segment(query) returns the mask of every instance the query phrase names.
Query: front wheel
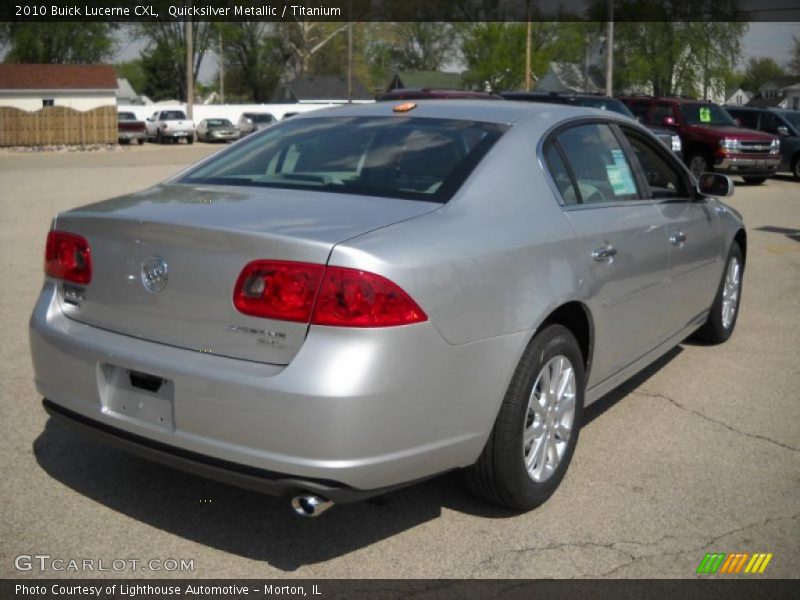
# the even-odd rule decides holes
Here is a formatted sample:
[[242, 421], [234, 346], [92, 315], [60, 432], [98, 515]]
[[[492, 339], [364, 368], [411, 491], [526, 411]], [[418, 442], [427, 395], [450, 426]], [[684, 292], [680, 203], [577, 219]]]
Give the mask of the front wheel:
[[764, 183], [765, 182], [767, 178], [765, 177], [743, 177], [744, 181], [749, 184], [759, 185]]
[[472, 491], [489, 502], [520, 511], [527, 511], [545, 502], [558, 487], [570, 463], [577, 441], [582, 417], [585, 381], [583, 356], [574, 335], [562, 325], [549, 325], [535, 336], [526, 350], [515, 372], [484, 450], [476, 463], [466, 471], [467, 481]]
[[741, 250], [738, 244], [734, 242], [730, 249], [722, 279], [706, 322], [694, 335], [695, 338], [708, 343], [717, 344], [727, 341], [733, 333], [737, 320], [741, 295], [744, 264]]
[[695, 152], [688, 157], [687, 161], [687, 165], [691, 173], [699, 180], [702, 173], [711, 171], [712, 169], [710, 163], [706, 157], [702, 152]]
[[793, 158], [791, 165], [791, 171], [793, 176], [795, 180], [800, 180], [800, 153]]

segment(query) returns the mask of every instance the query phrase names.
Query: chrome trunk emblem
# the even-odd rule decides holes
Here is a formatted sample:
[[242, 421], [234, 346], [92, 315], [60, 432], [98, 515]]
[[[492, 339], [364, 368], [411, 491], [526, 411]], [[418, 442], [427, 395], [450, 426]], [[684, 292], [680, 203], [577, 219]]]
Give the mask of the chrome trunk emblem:
[[158, 292], [164, 289], [168, 281], [168, 266], [166, 261], [160, 257], [157, 256], [152, 258], [142, 265], [141, 280], [145, 288], [150, 292]]

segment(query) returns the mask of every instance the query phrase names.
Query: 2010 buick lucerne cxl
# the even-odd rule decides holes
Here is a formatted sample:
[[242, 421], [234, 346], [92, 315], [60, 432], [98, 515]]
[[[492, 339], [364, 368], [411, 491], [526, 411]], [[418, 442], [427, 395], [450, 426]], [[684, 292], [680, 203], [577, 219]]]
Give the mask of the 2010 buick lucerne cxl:
[[609, 112], [568, 106], [473, 100], [351, 106], [307, 113], [250, 136], [151, 189], [58, 214], [47, 237], [44, 286], [31, 320], [30, 333], [36, 385], [51, 416], [153, 460], [290, 499], [296, 512], [312, 517], [333, 504], [375, 495], [455, 468], [465, 468], [470, 487], [486, 500], [518, 510], [534, 508], [554, 492], [571, 462], [585, 407], [693, 333], [713, 343], [727, 340], [736, 323], [747, 245], [740, 215], [711, 195], [729, 196], [733, 185], [723, 175], [703, 174], [699, 185], [668, 149], [635, 121]]

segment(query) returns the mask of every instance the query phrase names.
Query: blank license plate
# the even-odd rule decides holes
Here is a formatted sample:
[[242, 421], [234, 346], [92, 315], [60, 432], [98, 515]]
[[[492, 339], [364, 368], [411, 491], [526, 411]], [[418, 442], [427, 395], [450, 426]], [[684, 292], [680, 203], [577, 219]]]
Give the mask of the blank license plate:
[[101, 365], [100, 394], [104, 412], [135, 422], [166, 430], [174, 430], [174, 382], [150, 374], [105, 364]]

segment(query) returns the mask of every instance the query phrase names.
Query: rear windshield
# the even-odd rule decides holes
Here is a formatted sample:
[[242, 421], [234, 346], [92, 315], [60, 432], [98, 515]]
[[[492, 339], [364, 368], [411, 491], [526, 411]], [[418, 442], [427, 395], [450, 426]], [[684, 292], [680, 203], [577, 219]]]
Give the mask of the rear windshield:
[[118, 113], [118, 120], [123, 121], [135, 121], [136, 117], [134, 113], [128, 112], [122, 112]]
[[165, 111], [161, 113], [161, 120], [185, 120], [186, 118], [185, 113], [181, 111]]
[[307, 118], [283, 122], [258, 136], [236, 145], [187, 173], [179, 182], [186, 183], [274, 187], [445, 202], [454, 194], [481, 159], [507, 128], [503, 125], [471, 121], [398, 117], [331, 117], [327, 118]]
[[209, 127], [232, 126], [232, 123], [227, 119], [208, 119], [207, 123]]
[[725, 110], [719, 106], [714, 104], [687, 103], [680, 105], [680, 110], [686, 123], [690, 125], [730, 125], [735, 126], [735, 122]]
[[255, 123], [269, 123], [275, 121], [274, 115], [267, 113], [253, 113], [251, 114], [246, 114], [245, 117], [251, 119]]

